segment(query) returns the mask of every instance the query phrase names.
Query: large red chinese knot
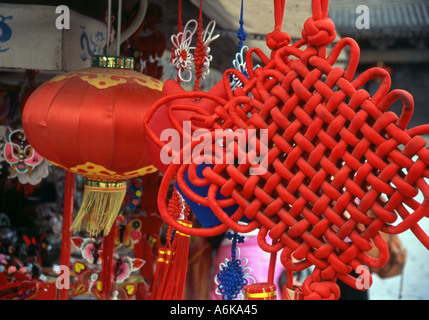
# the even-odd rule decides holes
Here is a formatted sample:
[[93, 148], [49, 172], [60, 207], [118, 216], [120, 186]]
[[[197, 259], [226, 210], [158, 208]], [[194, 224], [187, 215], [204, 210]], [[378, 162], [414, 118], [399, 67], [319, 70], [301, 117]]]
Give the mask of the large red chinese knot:
[[[267, 157], [267, 173], [259, 175], [248, 174], [253, 164], [240, 162], [215, 164], [204, 169], [201, 176], [196, 174], [197, 163], [172, 163], [167, 169], [159, 193], [158, 204], [162, 217], [174, 228], [183, 233], [198, 236], [214, 236], [230, 228], [241, 233], [246, 233], [259, 228], [258, 243], [263, 250], [273, 253], [281, 251], [281, 262], [289, 273], [314, 266], [314, 271], [304, 282], [299, 290], [306, 299], [339, 299], [340, 291], [336, 283], [338, 278], [356, 289], [358, 280], [349, 274], [364, 265], [374, 269], [385, 265], [389, 257], [388, 248], [380, 233], [398, 234], [410, 229], [429, 250], [429, 236], [417, 225], [420, 220], [429, 216], [429, 187], [425, 179], [429, 177], [429, 152], [422, 134], [429, 133], [429, 125], [406, 129], [413, 111], [413, 100], [410, 94], [401, 90], [390, 91], [390, 76], [385, 70], [378, 68], [368, 69], [353, 80], [359, 59], [359, 46], [350, 38], [341, 39], [326, 56], [326, 47], [335, 37], [335, 28], [327, 13], [328, 1], [313, 1], [313, 16], [304, 24], [303, 39], [292, 45], [277, 30], [267, 38], [273, 51], [269, 59], [257, 48], [250, 49], [246, 57], [249, 80], [237, 71], [229, 70], [223, 74], [227, 99], [201, 92], [183, 92], [164, 96], [150, 110], [145, 121], [149, 123], [154, 110], [169, 105], [169, 119], [182, 110], [193, 113], [187, 118], [193, 123], [193, 130], [204, 128], [214, 133], [217, 128], [234, 132], [240, 129], [268, 130], [268, 153], [259, 156]], [[210, 207], [222, 224], [210, 228], [184, 228], [168, 214], [166, 202], [169, 183], [172, 179], [176, 180], [183, 194], [200, 205]], [[213, 113], [183, 103], [183, 98], [191, 98], [215, 101], [218, 106]], [[333, 65], [345, 47], [350, 48], [350, 59], [345, 69]], [[374, 78], [383, 79], [378, 89], [372, 97], [362, 86]], [[208, 186], [208, 196], [204, 197], [192, 191], [185, 179], [185, 174], [194, 185]], [[229, 76], [232, 72], [244, 85], [232, 92], [229, 88]], [[397, 100], [402, 100], [403, 110], [399, 117], [388, 109]], [[166, 145], [147, 125], [149, 137], [161, 147]], [[251, 56], [255, 52], [265, 65], [254, 70]], [[239, 209], [231, 216], [222, 209], [238, 203]], [[379, 258], [373, 258], [367, 254], [374, 246], [378, 248]], [[181, 123], [171, 121], [173, 128], [182, 133]], [[176, 156], [186, 160], [185, 145]], [[237, 222], [244, 217], [252, 221], [246, 224]], [[288, 281], [289, 289], [295, 290], [292, 281]], [[416, 198], [420, 192], [423, 199], [420, 203]], [[225, 147], [232, 150], [236, 141]], [[215, 198], [218, 191], [225, 199]], [[213, 133], [212, 145], [218, 145]], [[206, 155], [206, 160], [214, 159], [214, 155]], [[267, 233], [273, 242], [266, 242]], [[196, 148], [197, 144], [193, 141], [190, 148]]]

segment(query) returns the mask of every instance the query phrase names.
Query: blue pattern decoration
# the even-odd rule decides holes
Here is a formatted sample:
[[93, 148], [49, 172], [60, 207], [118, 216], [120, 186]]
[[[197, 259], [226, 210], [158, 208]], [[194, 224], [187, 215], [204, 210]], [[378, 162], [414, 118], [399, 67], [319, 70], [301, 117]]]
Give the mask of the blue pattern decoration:
[[[10, 20], [14, 17], [12, 16], [10, 16], [6, 17], [2, 15], [0, 15], [0, 32], [1, 30], [0, 37], [0, 42], [5, 42], [9, 41], [12, 36], [12, 30], [9, 25], [5, 23], [5, 20]], [[5, 52], [10, 49], [10, 47], [6, 48], [1, 48], [1, 45], [0, 47], [0, 52]]]
[[80, 56], [82, 61], [84, 61], [84, 62], [89, 58], [94, 55], [99, 55], [103, 54], [104, 35], [99, 30], [95, 35], [95, 42], [92, 34], [89, 38], [85, 31], [85, 26], [81, 26], [82, 32], [81, 36], [80, 41], [81, 48], [83, 52]]

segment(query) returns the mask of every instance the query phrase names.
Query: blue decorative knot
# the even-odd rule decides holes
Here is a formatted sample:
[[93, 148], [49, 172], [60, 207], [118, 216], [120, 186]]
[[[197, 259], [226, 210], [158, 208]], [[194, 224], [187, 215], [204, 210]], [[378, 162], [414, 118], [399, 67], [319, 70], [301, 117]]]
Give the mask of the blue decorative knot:
[[244, 243], [244, 236], [240, 236], [237, 232], [232, 233], [228, 232], [225, 237], [230, 240], [232, 240], [231, 259], [230, 261], [226, 259], [226, 264], [217, 275], [217, 278], [219, 282], [218, 287], [223, 300], [231, 300], [237, 298], [241, 291], [244, 286], [248, 284], [248, 280], [246, 279], [242, 265], [241, 265], [243, 260], [237, 259], [236, 255], [237, 251], [237, 243]]

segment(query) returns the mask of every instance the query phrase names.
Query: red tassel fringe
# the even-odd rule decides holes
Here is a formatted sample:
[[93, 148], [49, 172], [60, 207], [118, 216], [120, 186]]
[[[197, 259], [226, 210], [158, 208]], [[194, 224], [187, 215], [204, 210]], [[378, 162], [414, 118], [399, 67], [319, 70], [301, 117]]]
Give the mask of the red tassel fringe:
[[[188, 260], [190, 236], [181, 232], [176, 230], [172, 243], [171, 242], [172, 230], [170, 226], [167, 235], [167, 243], [165, 247], [159, 249], [158, 256], [153, 286], [152, 297], [153, 300], [182, 300], [184, 295], [186, 276], [188, 264]], [[184, 211], [182, 205], [182, 199], [175, 189], [169, 203], [169, 212], [178, 219], [183, 211], [185, 219], [188, 216], [189, 208], [185, 203]], [[192, 223], [186, 220], [178, 220], [179, 223], [187, 227], [192, 227]]]

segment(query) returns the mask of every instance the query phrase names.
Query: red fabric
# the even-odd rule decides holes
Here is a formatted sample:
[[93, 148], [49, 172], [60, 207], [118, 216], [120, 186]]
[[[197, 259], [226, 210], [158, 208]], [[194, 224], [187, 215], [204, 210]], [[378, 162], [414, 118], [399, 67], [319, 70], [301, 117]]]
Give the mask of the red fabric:
[[[406, 129], [413, 110], [413, 100], [410, 94], [402, 90], [390, 91], [390, 75], [382, 68], [371, 68], [353, 80], [359, 59], [359, 48], [353, 39], [344, 38], [336, 44], [330, 54], [326, 57], [326, 45], [333, 41], [335, 31], [328, 17], [328, 0], [313, 0], [313, 15], [304, 25], [303, 40], [277, 48], [270, 59], [265, 57], [266, 65], [253, 72], [248, 53], [246, 58], [250, 79], [242, 78], [245, 87], [230, 92], [228, 73], [223, 76], [228, 99], [216, 109], [214, 114], [201, 113], [193, 129], [203, 127], [210, 130], [267, 129], [269, 133], [268, 172], [260, 176], [249, 175], [250, 164], [218, 164], [203, 170], [204, 179], [194, 177], [196, 184], [209, 186], [208, 198], [200, 198], [187, 187], [183, 177], [190, 164], [171, 164], [165, 172], [158, 196], [159, 213], [172, 228], [193, 236], [213, 236], [224, 232], [229, 228], [244, 234], [259, 228], [258, 243], [263, 250], [271, 253], [281, 252], [281, 262], [289, 272], [302, 270], [314, 266], [314, 272], [303, 282], [302, 289], [305, 299], [338, 299], [340, 294], [336, 281], [337, 277], [356, 289], [356, 279], [349, 274], [360, 265], [376, 268], [384, 265], [389, 257], [387, 244], [380, 235], [380, 231], [397, 234], [410, 229], [429, 250], [429, 236], [417, 225], [420, 220], [429, 216], [429, 187], [424, 178], [429, 178], [429, 151], [421, 134], [429, 134], [429, 125]], [[185, 228], [169, 215], [166, 204], [169, 187], [173, 178], [189, 198], [211, 208], [222, 224], [212, 228]], [[197, 91], [166, 96], [152, 106], [145, 119], [149, 137], [162, 148], [163, 143], [147, 124], [151, 121], [151, 116], [162, 108], [165, 115], [172, 109], [170, 102], [185, 98], [201, 98], [203, 93]], [[230, 218], [215, 197], [218, 190], [226, 197], [231, 197], [240, 207]], [[350, 48], [350, 60], [345, 70], [333, 66], [344, 47]], [[374, 78], [382, 78], [381, 85], [372, 97], [362, 86]], [[399, 117], [387, 109], [397, 100], [403, 101], [403, 112]], [[373, 258], [366, 253], [375, 245], [379, 250], [379, 257]], [[246, 225], [236, 223], [244, 216], [252, 221]], [[205, 94], [204, 98], [219, 102], [219, 97]], [[420, 203], [414, 199], [420, 190], [424, 200]], [[182, 109], [197, 110], [195, 102]], [[170, 120], [173, 127], [180, 131], [181, 124]], [[265, 239], [267, 235], [273, 240], [268, 243]]]
[[38, 283], [38, 292], [36, 298], [36, 300], [57, 300], [57, 291], [56, 284], [54, 283]]
[[[75, 175], [69, 172], [66, 172], [64, 187], [63, 211], [62, 232], [61, 248], [60, 257], [60, 264], [64, 266], [70, 267], [71, 261], [71, 239], [70, 241], [72, 235], [71, 228], [73, 217], [74, 200], [75, 180]], [[59, 300], [68, 300], [69, 295], [69, 291], [66, 287], [62, 289], [59, 289]]]
[[142, 194], [140, 198], [140, 206], [141, 210], [145, 212], [149, 215], [151, 215], [158, 212], [157, 203], [156, 204], [157, 199], [158, 191], [161, 179], [159, 172], [154, 172], [156, 173], [146, 175], [141, 177], [142, 183]]
[[[152, 283], [154, 276], [154, 264], [156, 261], [156, 253], [160, 245], [160, 241], [159, 237], [163, 223], [163, 220], [158, 215], [154, 214], [149, 216], [140, 216], [136, 217], [142, 222], [142, 230], [141, 228], [142, 238], [134, 245], [134, 257], [143, 259], [145, 263], [139, 271], [142, 277]], [[157, 241], [155, 244], [151, 245], [149, 238], [150, 237]]]
[[114, 250], [115, 232], [117, 232], [116, 228], [112, 228], [111, 232], [107, 235], [103, 237], [102, 266], [101, 274], [103, 286], [102, 287], [102, 291], [101, 296], [106, 300], [110, 300], [114, 283], [116, 277], [115, 272], [115, 261], [113, 256], [114, 254]]
[[[112, 69], [96, 68], [90, 68], [75, 72], [73, 77], [66, 75], [56, 81], [48, 81], [41, 85], [29, 98], [23, 111], [23, 127], [28, 139], [36, 150], [46, 159], [66, 168], [70, 168], [90, 162], [120, 174], [143, 168], [151, 164], [150, 156], [146, 153], [145, 132], [142, 124], [146, 112], [153, 103], [161, 97], [161, 82], [157, 80], [129, 70], [118, 70], [117, 74], [112, 73]], [[101, 89], [90, 83], [87, 79], [98, 80], [102, 83], [120, 81], [125, 82]], [[159, 89], [150, 88], [151, 83], [156, 83]], [[86, 172], [81, 172], [84, 177]]]

